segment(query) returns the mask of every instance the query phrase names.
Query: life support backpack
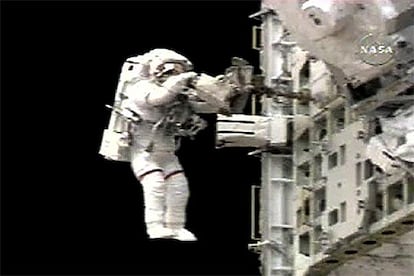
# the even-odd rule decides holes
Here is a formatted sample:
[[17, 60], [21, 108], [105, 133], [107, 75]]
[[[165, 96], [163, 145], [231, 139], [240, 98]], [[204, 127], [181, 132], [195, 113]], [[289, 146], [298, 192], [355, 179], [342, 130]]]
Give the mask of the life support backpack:
[[144, 61], [143, 56], [134, 57], [128, 58], [122, 67], [121, 72], [116, 91], [113, 106], [106, 106], [112, 109], [108, 127], [104, 130], [101, 144], [99, 154], [109, 160], [129, 162], [131, 160], [130, 155], [130, 134], [131, 124], [139, 123], [142, 119], [131, 110], [122, 108], [123, 102], [126, 98], [124, 93], [126, 87], [129, 83], [150, 78], [149, 77], [148, 64]]

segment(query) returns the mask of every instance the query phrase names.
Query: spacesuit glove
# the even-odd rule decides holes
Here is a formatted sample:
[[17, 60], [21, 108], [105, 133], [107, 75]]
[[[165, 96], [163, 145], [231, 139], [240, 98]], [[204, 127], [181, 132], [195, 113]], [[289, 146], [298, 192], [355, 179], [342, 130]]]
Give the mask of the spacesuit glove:
[[163, 84], [163, 87], [167, 88], [171, 93], [178, 94], [188, 86], [192, 79], [193, 79], [198, 75], [194, 72], [186, 72], [181, 74], [169, 77]]

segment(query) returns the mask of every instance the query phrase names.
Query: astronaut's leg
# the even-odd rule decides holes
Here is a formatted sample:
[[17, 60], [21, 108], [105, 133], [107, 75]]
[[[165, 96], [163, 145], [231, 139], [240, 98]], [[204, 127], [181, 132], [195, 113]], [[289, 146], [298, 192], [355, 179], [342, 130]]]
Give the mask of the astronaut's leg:
[[134, 159], [132, 163], [132, 167], [135, 175], [142, 185], [144, 194], [145, 216], [145, 221], [147, 228], [147, 233], [151, 239], [158, 238], [167, 238], [173, 236], [172, 230], [164, 227], [166, 204], [166, 185], [163, 172], [157, 165], [152, 162], [149, 156], [141, 156]]
[[172, 154], [166, 159], [169, 160], [165, 173], [165, 181], [167, 185], [166, 206], [165, 223], [166, 227], [173, 230], [175, 234], [174, 238], [183, 241], [196, 241], [197, 239], [191, 232], [185, 229], [186, 215], [186, 208], [189, 196], [189, 191], [188, 182], [176, 156]]
[[185, 224], [186, 216], [186, 207], [188, 200], [189, 195], [189, 191], [187, 181], [184, 175], [184, 172], [180, 170], [172, 172], [165, 176], [165, 182], [167, 183], [166, 210], [166, 215], [165, 220], [167, 228], [176, 229], [183, 228]]

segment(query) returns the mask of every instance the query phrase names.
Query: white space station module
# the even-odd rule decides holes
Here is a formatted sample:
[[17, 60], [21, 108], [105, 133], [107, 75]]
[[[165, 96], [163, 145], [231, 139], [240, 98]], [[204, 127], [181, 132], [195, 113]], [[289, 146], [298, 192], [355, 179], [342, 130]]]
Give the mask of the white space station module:
[[[260, 186], [252, 186], [252, 243], [247, 246], [260, 255], [262, 276], [298, 275], [414, 275], [414, 1], [407, 0], [262, 0], [261, 10], [250, 17], [261, 20], [261, 25], [253, 28], [253, 47], [260, 52], [261, 76], [252, 76], [252, 67], [242, 60], [234, 58], [232, 66], [222, 78], [203, 75], [192, 87], [190, 101], [197, 113], [218, 113], [216, 147], [253, 147], [257, 149], [250, 153], [261, 158], [262, 178]], [[123, 147], [105, 146], [103, 142], [101, 154], [119, 156]], [[106, 132], [113, 136], [120, 135], [120, 124], [112, 120]], [[252, 103], [251, 114], [242, 114], [246, 102]], [[113, 117], [119, 115], [114, 108]]]

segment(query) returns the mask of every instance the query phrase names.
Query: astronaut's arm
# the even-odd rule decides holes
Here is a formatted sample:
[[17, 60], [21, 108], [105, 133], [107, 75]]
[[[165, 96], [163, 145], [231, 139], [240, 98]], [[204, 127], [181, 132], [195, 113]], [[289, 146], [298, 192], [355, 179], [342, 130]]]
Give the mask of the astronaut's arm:
[[139, 94], [135, 101], [138, 105], [142, 104], [154, 106], [161, 106], [170, 103], [176, 97], [176, 93], [162, 86], [152, 82], [147, 82], [139, 85], [139, 91], [137, 91]]
[[169, 103], [173, 101], [180, 92], [184, 90], [188, 84], [190, 80], [196, 77], [196, 73], [192, 72], [188, 72], [178, 75], [169, 77], [162, 85], [149, 81], [143, 81], [136, 84], [134, 88], [136, 97], [137, 104], [145, 104], [155, 106], [161, 106]]

